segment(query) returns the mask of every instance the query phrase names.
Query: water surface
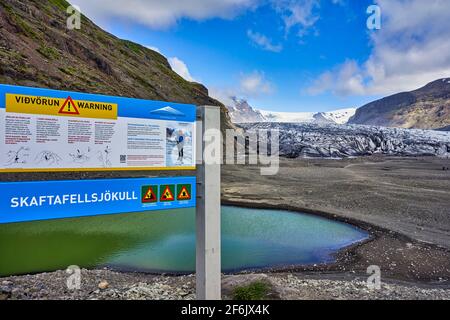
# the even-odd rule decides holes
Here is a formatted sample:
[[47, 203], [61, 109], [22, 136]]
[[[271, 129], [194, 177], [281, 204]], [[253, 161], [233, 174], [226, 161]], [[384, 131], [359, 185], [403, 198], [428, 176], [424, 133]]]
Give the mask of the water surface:
[[[78, 218], [0, 225], [0, 275], [20, 274], [64, 269], [70, 265], [91, 268], [107, 265], [126, 270], [173, 272], [192, 272], [195, 268], [195, 209], [179, 209], [165, 211]], [[228, 271], [257, 268], [280, 267], [291, 265], [321, 263], [334, 261], [333, 255], [337, 250], [368, 238], [367, 233], [350, 225], [311, 215], [273, 210], [252, 209], [233, 207], [222, 207], [222, 270]]]

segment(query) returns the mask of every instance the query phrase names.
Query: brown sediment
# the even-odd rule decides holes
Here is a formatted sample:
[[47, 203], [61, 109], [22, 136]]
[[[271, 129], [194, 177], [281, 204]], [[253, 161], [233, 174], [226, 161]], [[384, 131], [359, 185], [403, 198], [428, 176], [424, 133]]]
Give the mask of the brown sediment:
[[340, 160], [290, 160], [282, 159], [278, 176], [266, 177], [259, 175], [259, 168], [254, 166], [223, 166], [222, 204], [251, 208], [285, 210], [310, 214], [349, 224], [367, 231], [371, 235], [369, 239], [344, 248], [335, 254], [335, 263], [313, 265], [293, 266], [264, 270], [266, 272], [296, 272], [365, 274], [369, 266], [374, 265], [379, 266], [384, 276], [392, 279], [410, 281], [414, 283], [450, 283], [450, 211], [450, 175], [442, 175], [442, 164], [449, 164], [449, 159], [427, 158], [404, 158], [371, 157], [367, 158]]

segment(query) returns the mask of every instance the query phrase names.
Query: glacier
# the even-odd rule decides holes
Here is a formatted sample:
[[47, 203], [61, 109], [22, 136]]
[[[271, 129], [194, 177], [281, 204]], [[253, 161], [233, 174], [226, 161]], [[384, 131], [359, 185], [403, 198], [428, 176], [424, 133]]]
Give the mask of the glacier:
[[337, 159], [366, 156], [378, 154], [400, 156], [434, 156], [446, 158], [450, 158], [450, 132], [429, 130], [392, 128], [360, 125], [342, 125], [327, 123], [280, 123], [261, 122], [255, 123], [242, 124], [238, 125], [246, 131], [269, 130], [279, 130], [279, 140], [280, 156], [291, 158], [322, 158]]

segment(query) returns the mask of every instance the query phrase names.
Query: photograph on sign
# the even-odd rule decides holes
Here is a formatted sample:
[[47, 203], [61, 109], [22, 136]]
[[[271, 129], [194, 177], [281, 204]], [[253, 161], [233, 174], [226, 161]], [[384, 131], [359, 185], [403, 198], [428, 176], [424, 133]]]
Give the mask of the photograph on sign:
[[193, 146], [193, 136], [192, 125], [188, 124], [179, 123], [177, 127], [167, 128], [166, 154], [167, 162], [167, 166], [176, 166], [183, 165], [186, 163], [190, 164], [193, 160], [194, 151]]
[[69, 92], [13, 86], [0, 85], [0, 167], [0, 172], [82, 170], [89, 171], [118, 170], [195, 169], [195, 106], [191, 105]]

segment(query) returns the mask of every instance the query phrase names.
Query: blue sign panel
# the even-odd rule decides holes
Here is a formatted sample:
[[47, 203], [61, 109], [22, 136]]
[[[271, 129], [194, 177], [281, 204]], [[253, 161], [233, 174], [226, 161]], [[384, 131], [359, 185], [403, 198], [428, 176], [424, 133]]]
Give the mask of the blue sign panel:
[[82, 180], [31, 182], [0, 182], [0, 223], [8, 223], [66, 218], [148, 211], [171, 209], [195, 207], [196, 203], [196, 177], [178, 177], [176, 178], [144, 178], [122, 179], [92, 180]]
[[195, 170], [196, 126], [196, 105], [91, 94], [16, 86], [0, 85], [0, 172], [123, 171]]

